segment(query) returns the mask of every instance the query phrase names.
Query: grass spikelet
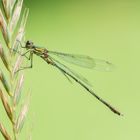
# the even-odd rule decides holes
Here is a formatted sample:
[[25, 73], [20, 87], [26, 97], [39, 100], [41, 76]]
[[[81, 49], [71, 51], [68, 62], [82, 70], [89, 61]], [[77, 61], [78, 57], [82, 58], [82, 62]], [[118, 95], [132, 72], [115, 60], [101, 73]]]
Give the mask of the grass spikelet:
[[12, 74], [14, 76], [20, 67], [22, 63], [23, 57], [20, 55], [19, 55], [16, 61], [13, 69]]
[[1, 9], [0, 10], [0, 26], [4, 39], [6, 44], [9, 49], [11, 47], [9, 46], [10, 44], [9, 45], [10, 41], [10, 37], [9, 33], [8, 26], [3, 16]]
[[6, 97], [0, 89], [0, 97], [2, 101], [3, 105], [8, 116], [12, 123], [14, 123], [13, 119], [12, 108], [10, 106]]
[[9, 61], [8, 62], [7, 58], [6, 54], [5, 54], [1, 44], [0, 45], [0, 56], [3, 62], [3, 63], [9, 72], [10, 72]]
[[13, 99], [15, 107], [17, 105], [18, 105], [21, 95], [21, 91], [23, 86], [24, 79], [24, 75], [22, 74], [19, 79], [16, 86], [14, 94], [14, 99]]
[[16, 0], [10, 0], [11, 4], [11, 8], [12, 10], [15, 4]]
[[21, 22], [20, 27], [16, 36], [12, 49], [17, 50], [18, 46], [19, 44], [20, 46], [19, 42], [22, 42], [24, 35], [25, 27], [27, 20], [28, 15], [29, 13], [29, 9], [27, 8], [25, 8], [22, 18]]
[[29, 93], [26, 100], [25, 99], [25, 103], [24, 103], [20, 113], [17, 120], [16, 125], [16, 129], [17, 133], [19, 133], [23, 127], [23, 126], [25, 122], [26, 117], [28, 112], [30, 99], [30, 93]]
[[7, 132], [5, 128], [2, 124], [1, 122], [0, 125], [0, 130], [2, 134], [5, 139], [6, 140], [11, 140], [11, 138]]
[[6, 78], [1, 70], [0, 71], [0, 79], [3, 85], [9, 96], [12, 96], [10, 92], [10, 87], [6, 79]]
[[20, 15], [22, 6], [23, 0], [18, 0], [18, 2], [16, 4], [15, 8], [11, 21], [10, 27], [10, 31], [12, 34], [19, 20]]
[[4, 11], [7, 19], [9, 19], [11, 15], [11, 4], [10, 0], [2, 0], [3, 6]]

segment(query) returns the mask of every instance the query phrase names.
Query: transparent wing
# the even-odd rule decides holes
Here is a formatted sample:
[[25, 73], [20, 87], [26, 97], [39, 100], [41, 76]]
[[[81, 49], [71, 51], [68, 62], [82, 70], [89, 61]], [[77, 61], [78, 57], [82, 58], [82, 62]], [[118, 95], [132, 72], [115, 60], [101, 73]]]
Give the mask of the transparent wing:
[[[65, 65], [61, 63], [52, 57], [49, 56], [49, 58], [59, 65], [62, 69], [66, 69], [64, 70], [69, 73], [78, 79], [82, 82], [86, 84], [87, 86], [92, 87], [91, 83], [84, 77], [80, 74], [78, 73], [77, 73], [71, 69], [69, 68]], [[60, 68], [59, 70], [64, 74], [63, 70], [62, 72]], [[66, 73], [65, 74], [66, 76]]]
[[56, 56], [63, 60], [64, 61], [69, 62], [67, 63], [71, 63], [78, 66], [86, 68], [93, 69], [101, 71], [111, 71], [114, 67], [115, 66], [111, 63], [107, 61], [99, 59], [92, 58], [88, 56], [83, 55], [79, 55], [69, 54], [57, 52], [51, 51], [47, 52], [51, 55], [51, 54]]

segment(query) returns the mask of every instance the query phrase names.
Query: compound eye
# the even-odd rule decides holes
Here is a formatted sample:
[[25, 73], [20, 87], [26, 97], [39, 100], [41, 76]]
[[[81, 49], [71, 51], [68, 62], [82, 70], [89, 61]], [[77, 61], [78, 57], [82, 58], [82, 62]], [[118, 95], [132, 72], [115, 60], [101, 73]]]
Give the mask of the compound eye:
[[27, 41], [26, 44], [29, 45], [30, 43], [30, 41]]
[[33, 45], [33, 43], [32, 42], [28, 40], [26, 43], [28, 45]]

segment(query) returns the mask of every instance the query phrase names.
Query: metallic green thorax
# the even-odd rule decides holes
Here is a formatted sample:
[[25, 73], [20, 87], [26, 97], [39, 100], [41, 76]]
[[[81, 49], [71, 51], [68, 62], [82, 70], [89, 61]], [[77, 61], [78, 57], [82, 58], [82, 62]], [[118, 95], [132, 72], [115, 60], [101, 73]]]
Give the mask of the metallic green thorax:
[[42, 48], [34, 46], [33, 42], [29, 41], [27, 41], [25, 47], [26, 49], [32, 53], [33, 53], [43, 58], [47, 58], [48, 56], [48, 50], [46, 48]]

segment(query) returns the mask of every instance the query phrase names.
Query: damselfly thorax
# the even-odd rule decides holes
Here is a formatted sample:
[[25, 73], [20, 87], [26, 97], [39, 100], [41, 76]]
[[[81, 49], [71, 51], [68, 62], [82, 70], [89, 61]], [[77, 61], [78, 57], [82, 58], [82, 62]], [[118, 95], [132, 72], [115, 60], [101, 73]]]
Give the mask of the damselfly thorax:
[[37, 54], [35, 55], [39, 56], [45, 60], [48, 64], [52, 63], [50, 59], [49, 60], [48, 50], [46, 48], [42, 48], [34, 46], [34, 43], [31, 41], [27, 41], [25, 45], [25, 48], [33, 54]]
[[33, 42], [29, 41], [27, 41], [25, 47], [26, 49], [31, 51], [35, 54], [39, 56], [49, 57], [48, 56], [48, 50], [46, 48], [42, 48], [34, 46]]

